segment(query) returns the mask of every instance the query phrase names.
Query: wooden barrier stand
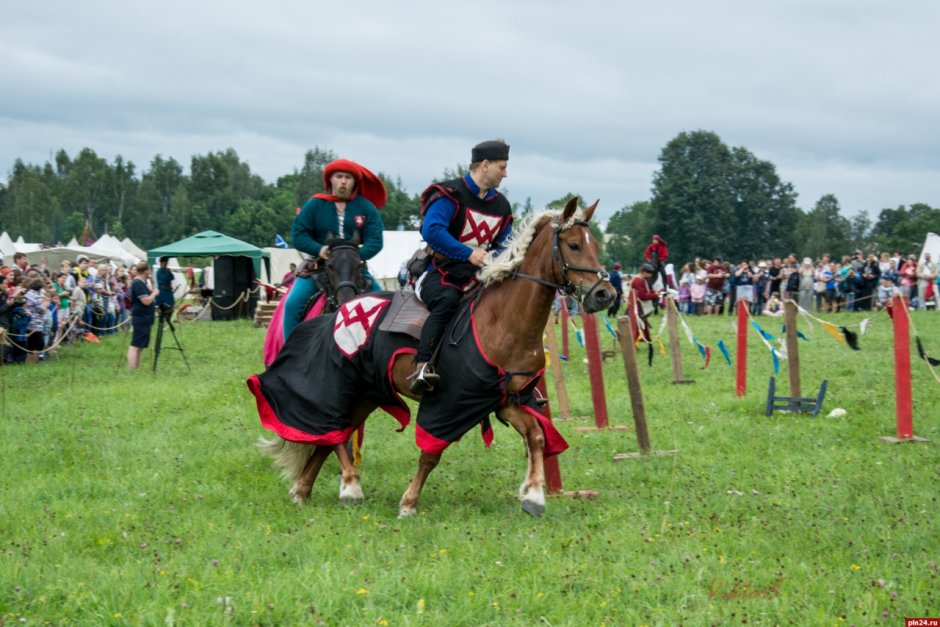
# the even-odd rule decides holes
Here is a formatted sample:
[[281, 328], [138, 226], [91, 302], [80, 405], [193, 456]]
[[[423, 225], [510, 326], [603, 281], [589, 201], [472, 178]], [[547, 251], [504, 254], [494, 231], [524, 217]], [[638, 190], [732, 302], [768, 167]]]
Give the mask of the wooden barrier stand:
[[603, 362], [600, 348], [597, 319], [596, 314], [583, 314], [582, 318], [584, 333], [584, 340], [588, 363], [589, 378], [591, 387], [592, 404], [594, 412], [595, 422], [595, 427], [576, 427], [575, 431], [588, 431], [612, 429], [617, 430], [625, 430], [630, 428], [624, 425], [609, 425], [603, 374]]
[[[620, 338], [621, 349], [631, 404], [637, 440], [640, 451], [639, 453], [620, 453], [613, 456], [613, 461], [620, 461], [653, 454], [651, 447], [640, 378], [636, 357], [635, 336], [628, 316], [618, 317], [618, 330]], [[675, 450], [657, 451], [656, 455], [669, 455], [677, 453], [676, 449]]]
[[545, 331], [549, 351], [550, 363], [549, 369], [551, 369], [558, 401], [558, 407], [561, 420], [567, 420], [571, 418], [569, 400], [559, 353], [557, 340], [555, 334], [553, 316], [550, 316]]
[[695, 381], [684, 379], [681, 360], [680, 342], [678, 332], [678, 319], [679, 315], [673, 296], [667, 296], [666, 301], [666, 310], [667, 328], [669, 336], [671, 358], [673, 373], [673, 379], [672, 384], [690, 384]]

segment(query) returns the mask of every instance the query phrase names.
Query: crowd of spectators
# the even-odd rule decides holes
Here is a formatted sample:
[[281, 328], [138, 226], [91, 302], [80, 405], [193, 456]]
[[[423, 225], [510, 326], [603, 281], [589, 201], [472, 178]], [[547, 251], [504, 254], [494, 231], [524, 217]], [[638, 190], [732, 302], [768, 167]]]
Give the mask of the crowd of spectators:
[[827, 253], [814, 262], [809, 256], [800, 260], [794, 253], [785, 258], [744, 260], [734, 265], [718, 257], [712, 260], [697, 259], [681, 266], [676, 275], [677, 303], [681, 313], [689, 315], [707, 315], [734, 314], [737, 300], [747, 301], [751, 315], [782, 315], [782, 303], [789, 299], [797, 302], [803, 310], [820, 313], [879, 310], [886, 307], [894, 294], [901, 293], [911, 310], [939, 309], [938, 263], [927, 252], [921, 262], [914, 253], [905, 257], [898, 253], [864, 254], [858, 250], [835, 260]]
[[127, 321], [130, 311], [130, 287], [136, 269], [97, 261], [84, 255], [76, 257], [75, 262], [63, 261], [59, 268], [49, 268], [44, 261], [32, 266], [24, 253], [15, 253], [12, 265], [0, 265], [0, 283], [4, 292], [0, 295], [0, 326], [5, 340], [2, 344], [3, 363], [31, 363], [46, 359], [61, 344], [88, 340], [95, 341], [100, 336], [127, 330]]

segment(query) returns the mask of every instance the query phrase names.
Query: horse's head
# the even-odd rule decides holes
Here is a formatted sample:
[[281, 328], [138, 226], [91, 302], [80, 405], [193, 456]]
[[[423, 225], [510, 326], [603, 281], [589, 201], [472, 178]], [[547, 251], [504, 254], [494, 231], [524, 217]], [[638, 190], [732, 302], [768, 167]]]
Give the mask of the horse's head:
[[323, 276], [323, 285], [332, 306], [338, 307], [351, 300], [371, 287], [365, 284], [367, 280], [360, 270], [362, 263], [359, 251], [360, 239], [358, 230], [351, 240], [337, 239], [330, 239], [327, 243], [330, 253], [325, 265], [326, 270]]
[[607, 309], [614, 301], [616, 293], [609, 281], [609, 276], [599, 259], [599, 244], [592, 235], [588, 226], [599, 201], [584, 209], [583, 217], [576, 217], [578, 199], [575, 197], [569, 200], [563, 212], [552, 224], [552, 266], [553, 280], [561, 286], [564, 292], [576, 298], [586, 312], [591, 313]]

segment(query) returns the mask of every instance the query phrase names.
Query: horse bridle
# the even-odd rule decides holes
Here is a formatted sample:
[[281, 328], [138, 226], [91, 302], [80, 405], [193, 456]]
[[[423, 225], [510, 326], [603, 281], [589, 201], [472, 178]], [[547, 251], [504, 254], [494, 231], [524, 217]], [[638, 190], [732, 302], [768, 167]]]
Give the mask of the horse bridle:
[[[603, 283], [609, 280], [609, 274], [602, 268], [590, 268], [567, 263], [561, 250], [559, 234], [575, 225], [583, 226], [588, 229], [588, 222], [578, 219], [567, 226], [555, 225], [553, 229], [552, 272], [554, 273], [557, 264], [562, 278], [562, 283], [555, 283], [532, 275], [528, 275], [513, 271], [511, 276], [518, 278], [526, 279], [556, 290], [562, 290], [565, 294], [575, 297], [581, 304]], [[571, 281], [568, 275], [568, 270], [581, 272], [596, 273], [599, 278], [585, 293], [580, 283], [576, 285]]]
[[[356, 281], [343, 280], [333, 286], [332, 293], [328, 293], [328, 300], [333, 307], [339, 306], [336, 300], [336, 295], [342, 288], [351, 288], [357, 295], [362, 293]], [[334, 251], [345, 249], [352, 249], [358, 251], [358, 246], [350, 244], [340, 244], [331, 247], [330, 253], [332, 255]], [[361, 279], [361, 274], [356, 277]], [[360, 267], [362, 264], [360, 261]]]

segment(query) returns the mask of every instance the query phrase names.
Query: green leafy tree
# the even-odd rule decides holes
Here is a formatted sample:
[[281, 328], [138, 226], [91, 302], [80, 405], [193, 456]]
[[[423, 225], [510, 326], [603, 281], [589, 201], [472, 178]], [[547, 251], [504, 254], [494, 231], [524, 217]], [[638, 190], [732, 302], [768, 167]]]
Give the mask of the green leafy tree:
[[849, 236], [850, 245], [853, 251], [858, 250], [865, 252], [874, 251], [874, 242], [872, 236], [873, 225], [868, 215], [867, 211], [861, 211], [850, 219]]
[[6, 229], [15, 224], [16, 232], [29, 241], [54, 242], [60, 237], [56, 227], [60, 230], [62, 225], [58, 209], [58, 201], [53, 195], [47, 185], [41, 169], [37, 166], [28, 166], [18, 159], [15, 163], [6, 193], [4, 195], [2, 221]]
[[114, 215], [108, 210], [112, 207], [108, 197], [109, 182], [111, 177], [107, 162], [101, 158], [91, 148], [83, 148], [68, 170], [65, 186], [66, 196], [63, 200], [63, 207], [71, 213], [77, 211], [83, 215], [87, 229], [95, 236]]
[[659, 158], [661, 169], [654, 174], [653, 187], [651, 232], [638, 233], [645, 248], [654, 232], [660, 235], [669, 243], [671, 261], [678, 262], [698, 256], [732, 255], [736, 253], [736, 197], [731, 184], [733, 164], [732, 153], [715, 133], [704, 131], [682, 132], [664, 147]]
[[186, 183], [182, 166], [173, 158], [164, 159], [161, 155], [157, 155], [151, 160], [149, 168], [142, 176], [137, 192], [122, 222], [129, 237], [140, 245], [146, 248], [154, 247], [174, 241], [175, 230], [171, 222], [171, 216], [174, 212], [173, 202], [179, 189]]
[[644, 250], [653, 232], [653, 210], [650, 201], [639, 201], [625, 207], [612, 215], [606, 226], [606, 247], [609, 262], [621, 262], [627, 270], [634, 271], [642, 264]]
[[385, 230], [413, 230], [418, 228], [420, 223], [420, 198], [416, 195], [411, 196], [404, 189], [400, 178], [393, 180], [380, 172], [379, 175], [386, 187], [388, 198], [386, 205], [380, 211]]
[[901, 205], [896, 209], [885, 209], [880, 212], [878, 221], [872, 229], [872, 237], [876, 244], [881, 250], [902, 252], [902, 254], [919, 253], [928, 232], [940, 233], [940, 209], [934, 208], [924, 203], [916, 203], [907, 208]]
[[826, 194], [819, 199], [813, 210], [808, 213], [802, 222], [800, 230], [800, 255], [817, 259], [827, 252], [832, 258], [837, 258], [851, 249], [851, 226], [849, 220], [840, 215], [840, 208], [838, 200], [834, 194]]
[[135, 164], [129, 161], [125, 162], [122, 156], [118, 155], [111, 169], [111, 178], [110, 183], [114, 209], [114, 221], [111, 225], [111, 233], [116, 236], [118, 227], [123, 233], [123, 223], [128, 206], [133, 202], [133, 198], [139, 186], [139, 182], [135, 176]]
[[796, 205], [796, 195], [791, 184], [782, 182], [777, 175], [775, 166], [771, 162], [760, 160], [744, 148], [732, 148], [730, 181], [731, 191], [735, 200], [735, 242], [726, 253], [735, 259], [742, 258], [754, 259], [777, 255], [794, 249], [797, 239], [797, 229], [803, 216], [801, 211]]

